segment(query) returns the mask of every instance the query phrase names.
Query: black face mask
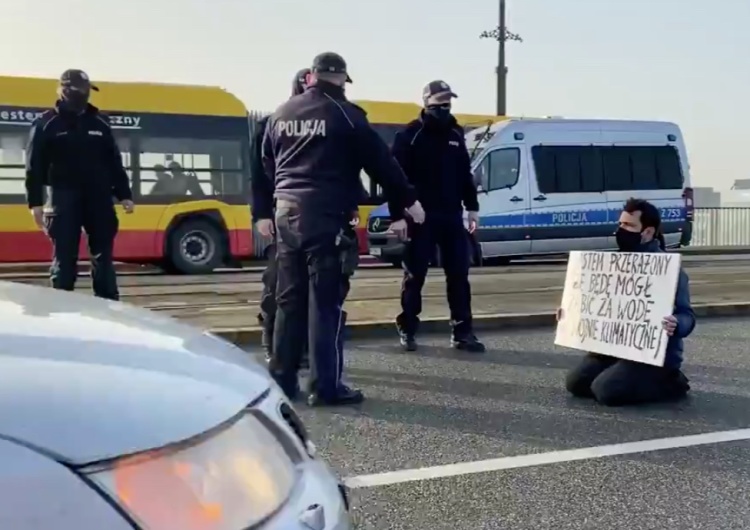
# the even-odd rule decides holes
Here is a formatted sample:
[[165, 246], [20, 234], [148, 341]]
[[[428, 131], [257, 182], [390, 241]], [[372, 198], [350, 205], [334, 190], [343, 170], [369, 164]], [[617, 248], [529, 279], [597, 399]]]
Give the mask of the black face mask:
[[432, 107], [427, 107], [426, 112], [429, 116], [441, 122], [446, 122], [450, 119], [451, 113], [451, 108], [448, 106], [436, 106]]
[[641, 246], [642, 236], [641, 232], [632, 232], [620, 227], [616, 233], [616, 239], [619, 250], [623, 252], [630, 252], [637, 251]]
[[66, 108], [74, 112], [81, 112], [85, 110], [88, 104], [90, 93], [82, 91], [74, 90], [67, 88], [63, 88], [61, 96]]

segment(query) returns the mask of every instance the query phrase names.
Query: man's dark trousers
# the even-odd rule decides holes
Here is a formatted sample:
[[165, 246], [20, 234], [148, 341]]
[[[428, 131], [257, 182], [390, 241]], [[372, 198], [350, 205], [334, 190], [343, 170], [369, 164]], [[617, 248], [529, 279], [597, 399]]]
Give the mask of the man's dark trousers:
[[119, 300], [119, 295], [113, 259], [113, 251], [114, 241], [119, 225], [112, 198], [89, 197], [82, 191], [59, 191], [53, 193], [51, 205], [45, 212], [44, 219], [47, 234], [53, 245], [53, 259], [50, 271], [52, 288], [73, 292], [77, 278], [80, 240], [82, 229], [86, 232], [91, 263], [91, 275], [94, 294], [98, 297], [113, 300]]
[[310, 377], [313, 386], [308, 390], [324, 399], [335, 399], [339, 388], [343, 353], [338, 346], [337, 336], [342, 318], [340, 298], [342, 271], [337, 238], [345, 218], [341, 215], [325, 215], [301, 210], [296, 204], [286, 201], [278, 201], [276, 213], [277, 245], [277, 272], [278, 276], [276, 299], [277, 308], [273, 344], [273, 355], [269, 368], [272, 375], [290, 398], [297, 394], [297, 371], [307, 338], [313, 372]]
[[401, 332], [410, 335], [416, 334], [419, 324], [419, 316], [422, 310], [422, 297], [421, 293], [436, 245], [439, 249], [446, 280], [447, 297], [454, 334], [460, 336], [471, 333], [472, 327], [471, 300], [471, 291], [468, 278], [470, 263], [468, 240], [467, 233], [461, 215], [428, 215], [426, 221], [423, 225], [410, 224], [409, 231], [410, 240], [406, 244], [403, 260], [404, 275], [402, 283], [401, 298], [402, 311], [397, 318], [397, 324]]
[[567, 376], [566, 387], [569, 392], [578, 397], [594, 398], [601, 403], [610, 406], [636, 405], [677, 399], [685, 396], [690, 387], [687, 379], [678, 368], [660, 367], [593, 353], [588, 353]]
[[272, 351], [273, 330], [274, 330], [276, 314], [276, 289], [277, 277], [276, 244], [270, 244], [267, 250], [267, 266], [263, 273], [261, 278], [263, 286], [261, 293], [260, 304], [260, 311], [258, 318], [263, 330], [262, 339], [262, 345], [267, 352]]

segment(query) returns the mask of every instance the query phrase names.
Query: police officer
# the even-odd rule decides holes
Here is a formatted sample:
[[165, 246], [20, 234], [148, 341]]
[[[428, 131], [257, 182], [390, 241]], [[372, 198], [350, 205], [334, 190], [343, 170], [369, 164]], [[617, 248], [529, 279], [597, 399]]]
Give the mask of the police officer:
[[[113, 244], [119, 225], [113, 201], [113, 197], [122, 205], [126, 213], [133, 213], [134, 207], [129, 180], [107, 117], [89, 102], [91, 90], [98, 91], [84, 71], [71, 69], [61, 74], [58, 90], [58, 100], [54, 109], [44, 113], [32, 124], [26, 154], [26, 180], [27, 202], [36, 225], [47, 234], [53, 245], [53, 261], [51, 269], [51, 284], [56, 289], [73, 291], [77, 277], [78, 252], [82, 228], [86, 232], [91, 263], [91, 273], [94, 295], [117, 301], [119, 296], [113, 260]], [[45, 204], [44, 198], [45, 185], [49, 193]]]
[[[447, 285], [447, 294], [451, 317], [452, 332], [451, 343], [454, 348], [475, 352], [484, 352], [484, 345], [474, 336], [472, 328], [471, 295], [468, 277], [470, 263], [468, 239], [463, 220], [464, 207], [468, 212], [469, 232], [477, 228], [479, 207], [476, 188], [470, 166], [470, 158], [464, 139], [464, 132], [451, 113], [451, 102], [456, 96], [447, 83], [438, 80], [430, 83], [423, 90], [424, 107], [419, 116], [396, 135], [392, 149], [394, 156], [417, 191], [426, 213], [426, 223], [408, 226], [409, 236], [403, 258], [404, 274], [401, 299], [402, 310], [396, 320], [402, 347], [409, 352], [417, 349], [416, 337], [422, 305], [421, 293], [435, 247], [439, 248]], [[393, 232], [403, 233], [408, 225], [398, 204], [390, 208]]]
[[[298, 392], [297, 368], [307, 334], [312, 364], [309, 404], [314, 405], [330, 405], [358, 403], [364, 399], [362, 393], [341, 383], [342, 353], [337, 336], [341, 330], [342, 277], [345, 273], [342, 258], [346, 251], [345, 227], [348, 214], [356, 209], [361, 188], [360, 174], [363, 169], [382, 186], [393, 207], [404, 210], [418, 223], [424, 222], [424, 214], [415, 193], [379, 136], [370, 126], [364, 111], [347, 100], [344, 93], [345, 82], [350, 82], [345, 61], [336, 53], [323, 53], [313, 60], [310, 88], [282, 105], [269, 119], [263, 144], [263, 163], [267, 173], [275, 178], [277, 258], [278, 274], [276, 319], [270, 372], [289, 397], [294, 398]], [[257, 228], [265, 235], [271, 235], [273, 224], [270, 220], [260, 220]], [[308, 331], [303, 328], [309, 307]]]
[[[262, 141], [266, 128], [268, 117], [264, 117], [258, 123], [253, 139], [251, 158], [252, 213], [254, 225], [261, 219], [272, 220], [274, 215], [274, 183], [272, 178], [265, 173], [262, 163]], [[276, 244], [272, 242], [266, 250], [268, 260], [266, 269], [262, 275], [263, 288], [261, 294], [259, 320], [263, 330], [261, 342], [266, 354], [266, 359], [270, 360], [272, 353], [272, 341], [276, 310], [276, 304], [275, 300], [277, 279], [276, 250]], [[296, 73], [292, 83], [292, 97], [303, 93], [306, 87], [307, 79], [310, 74], [310, 68], [305, 68]], [[302, 359], [302, 368], [307, 364], [306, 357]]]

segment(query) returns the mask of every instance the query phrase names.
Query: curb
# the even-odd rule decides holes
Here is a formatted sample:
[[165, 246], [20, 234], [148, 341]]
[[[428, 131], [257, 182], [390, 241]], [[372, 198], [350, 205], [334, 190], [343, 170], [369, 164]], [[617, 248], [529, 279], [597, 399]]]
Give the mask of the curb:
[[[474, 317], [474, 328], [476, 332], [505, 330], [510, 328], [517, 329], [522, 329], [546, 327], [554, 327], [556, 320], [554, 311], [533, 313], [479, 315]], [[356, 340], [386, 338], [392, 338], [396, 336], [394, 321], [372, 321], [360, 322], [347, 325], [346, 330], [347, 340]], [[692, 305], [697, 318], [709, 318], [738, 317], [750, 315], [750, 301], [746, 302], [727, 302], [700, 304]], [[254, 343], [260, 343], [262, 328], [254, 326], [243, 328], [218, 328], [210, 330], [211, 333], [235, 344], [243, 346]], [[449, 332], [449, 320], [445, 318], [423, 320], [420, 324], [420, 334], [443, 334]]]
[[750, 254], [750, 247], [742, 246], [743, 247], [738, 246], [736, 247], [687, 247], [674, 250], [673, 252], [679, 253], [685, 255], [705, 256], [726, 255], [741, 255]]

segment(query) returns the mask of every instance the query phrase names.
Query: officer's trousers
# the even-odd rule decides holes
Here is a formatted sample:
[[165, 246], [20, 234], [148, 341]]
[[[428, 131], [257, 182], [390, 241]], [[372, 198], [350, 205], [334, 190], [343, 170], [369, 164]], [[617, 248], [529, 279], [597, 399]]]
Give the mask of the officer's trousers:
[[50, 273], [52, 288], [73, 291], [77, 279], [79, 252], [82, 229], [86, 232], [91, 263], [91, 275], [94, 294], [98, 297], [113, 300], [119, 300], [119, 295], [113, 259], [113, 247], [119, 224], [111, 197], [102, 198], [90, 197], [78, 191], [54, 191], [51, 206], [46, 209], [44, 217], [45, 228], [53, 246], [53, 258]]
[[277, 275], [276, 244], [271, 244], [267, 251], [267, 265], [261, 277], [263, 287], [261, 292], [260, 305], [258, 319], [263, 329], [262, 340], [262, 345], [268, 352], [272, 351], [272, 347], [273, 331], [275, 326], [276, 310], [276, 293]]
[[[258, 320], [262, 328], [261, 345], [271, 358], [273, 354], [273, 338], [275, 326], [277, 306], [276, 301], [276, 297], [278, 277], [278, 269], [276, 253], [276, 244], [274, 243], [267, 248], [267, 265], [261, 277], [263, 287], [262, 288], [260, 302], [260, 311], [258, 316]], [[307, 342], [303, 350], [303, 358], [307, 350]], [[308, 326], [305, 322], [305, 330]]]
[[461, 215], [449, 216], [428, 216], [426, 223], [421, 225], [411, 224], [409, 230], [410, 239], [406, 244], [403, 259], [404, 273], [401, 294], [401, 311], [396, 320], [399, 331], [413, 336], [417, 332], [419, 324], [419, 316], [422, 310], [422, 298], [421, 293], [436, 246], [439, 248], [442, 264], [445, 274], [447, 297], [453, 329], [456, 336], [464, 336], [472, 331], [471, 292], [468, 278], [470, 265], [469, 249], [467, 233]]
[[311, 360], [311, 386], [309, 391], [323, 398], [334, 399], [338, 393], [343, 362], [343, 352], [337, 339], [343, 318], [341, 299], [342, 271], [337, 239], [343, 220], [341, 216], [329, 216], [303, 212], [293, 203], [278, 200], [276, 215], [277, 239], [277, 285], [276, 300], [277, 308], [273, 342], [273, 357], [269, 366], [272, 375], [288, 396], [297, 393], [297, 371], [307, 339]]

